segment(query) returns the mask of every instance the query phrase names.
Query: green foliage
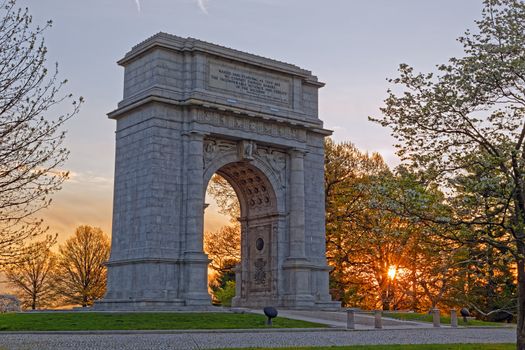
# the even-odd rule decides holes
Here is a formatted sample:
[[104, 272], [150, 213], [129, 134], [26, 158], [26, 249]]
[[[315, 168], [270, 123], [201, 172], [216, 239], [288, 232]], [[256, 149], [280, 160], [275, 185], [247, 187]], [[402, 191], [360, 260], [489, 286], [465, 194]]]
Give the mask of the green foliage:
[[[435, 220], [419, 212], [422, 220], [433, 221], [449, 227], [447, 238], [465, 246], [467, 252], [464, 264], [467, 269], [464, 290], [457, 293], [479, 313], [487, 315], [496, 311], [490, 308], [502, 308], [507, 311], [513, 311], [515, 290], [508, 266], [516, 265], [518, 288], [518, 349], [525, 349], [525, 23], [525, 2], [517, 0], [485, 0], [481, 19], [476, 22], [478, 28], [457, 39], [464, 47], [464, 57], [450, 59], [448, 63], [437, 66], [437, 71], [432, 73], [418, 73], [406, 63], [399, 66], [399, 76], [390, 82], [401, 86], [401, 94], [390, 91], [381, 118], [370, 118], [382, 125], [390, 127], [398, 141], [398, 153], [414, 173], [442, 188], [447, 195], [443, 203], [450, 208], [449, 214]], [[496, 302], [490, 300], [496, 295], [504, 300]], [[470, 298], [475, 293], [481, 293], [480, 297]], [[501, 279], [499, 273], [507, 275]]]
[[[327, 248], [328, 261], [334, 268], [331, 274], [332, 294], [346, 305], [366, 308], [401, 309], [420, 310], [435, 306], [444, 300], [449, 284], [456, 271], [452, 257], [456, 254], [457, 246], [447, 246], [436, 232], [444, 230], [441, 226], [424, 222], [411, 212], [423, 213], [434, 218], [443, 215], [442, 193], [434, 187], [427, 186], [408, 170], [400, 167], [395, 174], [389, 170], [379, 155], [362, 153], [350, 143], [336, 144], [328, 139], [325, 145], [326, 202]], [[395, 279], [388, 275], [390, 269], [397, 270]]]
[[[240, 261], [240, 225], [223, 226], [220, 230], [213, 232], [206, 232], [205, 237], [205, 250], [211, 260], [210, 266], [213, 271], [209, 277], [209, 285], [213, 298], [213, 302], [226, 306], [231, 306], [231, 299], [235, 294], [235, 288], [228, 288], [228, 282], [235, 282], [235, 274], [234, 269]], [[230, 292], [233, 295], [229, 296]]]
[[230, 280], [226, 282], [224, 287], [217, 288], [214, 292], [214, 296], [219, 302], [222, 306], [230, 307], [231, 305], [232, 299], [235, 295], [235, 287], [236, 285], [234, 280]]
[[[87, 330], [151, 330], [174, 329], [238, 329], [265, 328], [265, 316], [252, 314], [213, 313], [108, 313], [60, 312], [62, 313], [18, 313], [0, 314], [0, 331], [64, 331]], [[273, 328], [301, 328], [322, 327], [326, 326], [313, 323], [277, 317], [273, 324]]]

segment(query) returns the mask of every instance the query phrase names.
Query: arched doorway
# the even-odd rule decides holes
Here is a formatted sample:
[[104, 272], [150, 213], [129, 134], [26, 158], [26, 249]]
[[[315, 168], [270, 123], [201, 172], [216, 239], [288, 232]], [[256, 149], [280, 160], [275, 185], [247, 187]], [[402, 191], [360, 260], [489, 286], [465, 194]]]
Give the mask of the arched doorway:
[[[212, 175], [217, 174], [224, 178], [231, 186], [235, 192], [240, 206], [241, 250], [241, 262], [236, 268], [236, 293], [232, 302], [232, 306], [258, 307], [264, 305], [277, 305], [279, 301], [279, 280], [283, 278], [279, 274], [278, 244], [279, 240], [279, 220], [284, 216], [279, 212], [278, 198], [274, 184], [269, 179], [273, 174], [266, 174], [271, 170], [262, 165], [258, 155], [253, 148], [255, 144], [237, 144], [233, 141], [210, 139], [204, 141], [206, 153], [205, 158], [209, 160], [205, 165], [205, 186], [207, 187]], [[251, 153], [241, 154], [245, 147], [252, 147]]]

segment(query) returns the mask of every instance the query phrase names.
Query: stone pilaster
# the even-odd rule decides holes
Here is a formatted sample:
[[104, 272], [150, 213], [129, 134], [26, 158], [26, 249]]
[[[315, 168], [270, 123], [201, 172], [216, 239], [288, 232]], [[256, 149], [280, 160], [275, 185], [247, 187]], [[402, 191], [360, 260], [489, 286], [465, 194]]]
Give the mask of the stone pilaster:
[[203, 155], [203, 146], [204, 134], [195, 132], [191, 132], [183, 135], [185, 147], [186, 175], [186, 196], [185, 241], [184, 264], [186, 265], [185, 274], [185, 297], [187, 305], [209, 305], [211, 300], [207, 290], [207, 270], [209, 261], [208, 257], [203, 251], [203, 218], [204, 198], [203, 175], [204, 162]]
[[296, 149], [290, 150], [290, 236], [289, 234], [290, 247], [289, 258], [305, 258], [305, 190], [304, 175], [304, 151]]
[[284, 301], [286, 307], [296, 308], [313, 307], [314, 299], [311, 290], [310, 282], [311, 268], [312, 267], [305, 254], [305, 194], [304, 161], [305, 151], [297, 149], [293, 149], [289, 151], [290, 161], [290, 198], [289, 221], [289, 255], [283, 265], [283, 269], [288, 272], [289, 284], [288, 291]]
[[[247, 292], [249, 281], [248, 282], [249, 274], [249, 259], [244, 258], [236, 266], [234, 270], [235, 272], [236, 292], [235, 296], [232, 300], [232, 307], [243, 307], [246, 300]], [[241, 257], [248, 257], [248, 226], [246, 218], [240, 218], [239, 221], [241, 229]]]

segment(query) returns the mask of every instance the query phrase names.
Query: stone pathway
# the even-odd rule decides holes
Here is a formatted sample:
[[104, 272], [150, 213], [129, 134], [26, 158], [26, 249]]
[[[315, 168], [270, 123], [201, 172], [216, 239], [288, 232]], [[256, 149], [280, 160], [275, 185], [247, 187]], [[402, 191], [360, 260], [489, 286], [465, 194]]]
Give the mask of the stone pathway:
[[209, 349], [231, 347], [237, 348], [250, 347], [326, 346], [368, 344], [407, 344], [450, 343], [511, 343], [515, 341], [515, 329], [509, 328], [465, 328], [461, 329], [443, 328], [420, 328], [410, 329], [356, 330], [352, 331], [338, 330], [310, 330], [292, 331], [288, 330], [240, 331], [159, 332], [155, 331], [147, 332], [72, 332], [67, 334], [37, 333], [24, 334], [18, 333], [0, 333], [0, 346], [9, 350], [64, 350], [68, 349], [81, 350], [139, 350], [154, 349], [158, 350], [187, 349]]
[[[289, 310], [279, 310], [279, 316], [299, 320], [323, 324], [327, 325], [331, 327], [346, 328], [347, 316], [346, 311], [332, 312], [334, 311], [311, 311]], [[384, 329], [395, 329], [418, 328], [433, 328], [433, 324], [426, 322], [406, 321], [382, 317], [382, 324]], [[374, 329], [374, 315], [367, 313], [356, 313], [355, 316], [356, 329]], [[261, 314], [263, 314], [263, 312], [259, 310], [251, 310], [245, 309], [246, 312]]]

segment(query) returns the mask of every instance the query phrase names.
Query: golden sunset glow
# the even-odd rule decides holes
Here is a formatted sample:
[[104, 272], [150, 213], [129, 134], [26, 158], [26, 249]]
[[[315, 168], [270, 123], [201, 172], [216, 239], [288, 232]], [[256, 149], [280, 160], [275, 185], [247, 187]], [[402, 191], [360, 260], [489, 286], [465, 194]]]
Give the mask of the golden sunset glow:
[[394, 280], [397, 272], [397, 271], [396, 267], [392, 265], [389, 268], [388, 273], [387, 273], [389, 278], [393, 280], [393, 278]]

